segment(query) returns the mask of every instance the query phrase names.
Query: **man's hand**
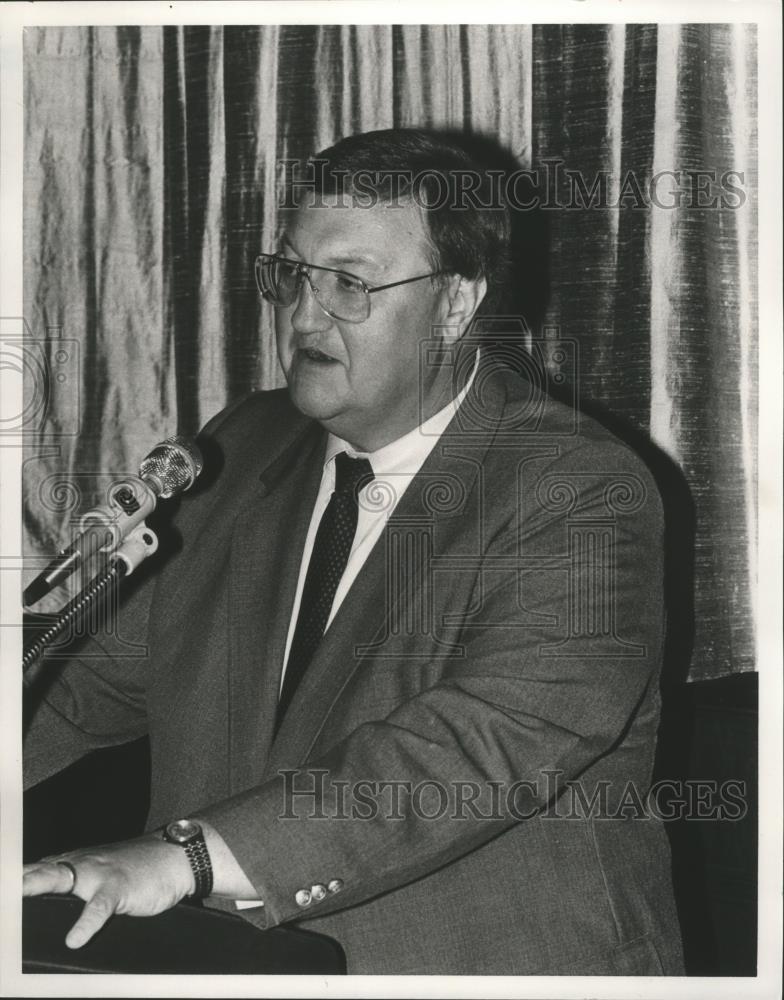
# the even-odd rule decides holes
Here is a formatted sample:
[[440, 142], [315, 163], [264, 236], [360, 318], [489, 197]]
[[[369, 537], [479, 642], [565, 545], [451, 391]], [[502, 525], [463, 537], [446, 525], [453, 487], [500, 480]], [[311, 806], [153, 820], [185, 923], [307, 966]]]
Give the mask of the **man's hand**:
[[[86, 904], [79, 918], [66, 936], [65, 943], [69, 948], [77, 948], [87, 943], [114, 913], [136, 916], [152, 916], [174, 906], [195, 888], [194, 879], [186, 854], [179, 846], [165, 842], [158, 835], [148, 834], [134, 840], [72, 852], [58, 857], [44, 859], [24, 867], [23, 896], [32, 896], [47, 893], [70, 893], [84, 900]], [[71, 891], [72, 876], [65, 866], [58, 864], [59, 860], [69, 861], [76, 873], [76, 880]]]

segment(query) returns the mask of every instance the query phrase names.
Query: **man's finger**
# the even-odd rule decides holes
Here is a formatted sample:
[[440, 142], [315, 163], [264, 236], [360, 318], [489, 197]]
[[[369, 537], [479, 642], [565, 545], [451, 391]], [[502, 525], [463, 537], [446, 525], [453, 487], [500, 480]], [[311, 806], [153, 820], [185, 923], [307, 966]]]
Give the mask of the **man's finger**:
[[68, 868], [61, 864], [54, 862], [47, 862], [25, 866], [23, 872], [23, 896], [32, 896], [48, 893], [65, 894], [70, 892], [73, 887], [73, 877]]
[[117, 899], [107, 893], [98, 892], [85, 906], [79, 918], [66, 936], [65, 943], [69, 948], [78, 948], [87, 943], [115, 912], [117, 905]]

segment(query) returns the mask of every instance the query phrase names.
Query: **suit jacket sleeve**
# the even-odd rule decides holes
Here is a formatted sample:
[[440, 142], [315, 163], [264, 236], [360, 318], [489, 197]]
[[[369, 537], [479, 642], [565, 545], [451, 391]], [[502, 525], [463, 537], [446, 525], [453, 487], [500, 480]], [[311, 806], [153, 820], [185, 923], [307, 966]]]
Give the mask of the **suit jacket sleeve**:
[[[655, 484], [638, 458], [619, 443], [605, 439], [581, 445], [553, 462], [549, 505], [532, 483], [522, 519], [508, 502], [509, 514], [485, 545], [483, 572], [478, 572], [474, 604], [483, 608], [482, 625], [463, 630], [464, 658], [453, 661], [436, 684], [401, 704], [387, 718], [363, 724], [297, 772], [280, 773], [264, 784], [200, 811], [222, 835], [263, 899], [268, 927], [304, 915], [296, 900], [297, 889], [340, 878], [345, 888], [308, 909], [310, 917], [355, 904], [419, 878], [473, 850], [546, 804], [552, 789], [547, 772], [573, 780], [620, 742], [658, 669], [662, 631], [662, 512]], [[618, 642], [609, 650], [600, 638], [587, 639], [580, 651], [554, 649], [552, 623], [568, 614], [586, 580], [548, 565], [548, 558], [563, 550], [566, 514], [587, 524], [607, 521], [607, 469], [636, 484], [639, 494], [634, 512], [618, 519], [610, 554], [615, 577], [586, 614], [610, 616]], [[519, 573], [494, 571], [525, 555], [536, 557], [522, 561]], [[533, 623], [524, 629], [503, 626], [520, 619], [522, 608]]]

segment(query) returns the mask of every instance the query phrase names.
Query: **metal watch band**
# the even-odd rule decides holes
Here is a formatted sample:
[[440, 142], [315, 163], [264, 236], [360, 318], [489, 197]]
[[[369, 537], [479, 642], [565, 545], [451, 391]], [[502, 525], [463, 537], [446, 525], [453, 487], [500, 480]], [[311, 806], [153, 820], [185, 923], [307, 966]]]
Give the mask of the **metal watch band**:
[[205, 898], [211, 894], [213, 883], [213, 873], [211, 859], [202, 833], [197, 838], [183, 845], [194, 875], [195, 883], [195, 890], [191, 897], [195, 898]]
[[190, 898], [203, 898], [210, 895], [213, 887], [213, 873], [211, 861], [202, 830], [199, 824], [191, 820], [180, 820], [163, 827], [163, 835], [165, 840], [184, 849], [194, 877], [195, 885], [194, 893], [188, 894]]

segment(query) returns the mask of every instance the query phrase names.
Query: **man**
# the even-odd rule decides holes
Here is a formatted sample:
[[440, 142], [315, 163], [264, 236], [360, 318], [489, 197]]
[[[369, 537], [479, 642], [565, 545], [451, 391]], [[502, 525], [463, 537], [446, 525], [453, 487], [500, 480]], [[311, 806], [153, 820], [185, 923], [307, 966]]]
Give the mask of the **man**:
[[121, 620], [125, 634], [149, 647], [144, 661], [105, 657], [74, 659], [58, 672], [29, 729], [25, 766], [33, 783], [92, 748], [149, 735], [153, 762], [149, 833], [137, 840], [42, 861], [26, 869], [25, 893], [73, 892], [87, 902], [66, 943], [78, 948], [114, 913], [158, 913], [193, 893], [267, 928], [293, 919], [342, 943], [351, 973], [676, 974], [682, 970], [665, 832], [641, 804], [649, 785], [658, 717], [657, 677], [662, 645], [662, 516], [655, 485], [641, 461], [602, 427], [545, 397], [537, 386], [504, 368], [469, 332], [479, 305], [503, 280], [510, 225], [504, 210], [438, 196], [444, 179], [451, 196], [467, 190], [453, 179], [483, 172], [458, 147], [422, 131], [391, 130], [352, 137], [319, 155], [311, 184], [295, 185], [281, 245], [256, 261], [260, 290], [275, 305], [278, 352], [289, 390], [254, 394], [217, 415], [205, 432], [222, 453], [222, 472], [210, 488], [184, 501], [176, 521], [183, 547], [128, 603]]

